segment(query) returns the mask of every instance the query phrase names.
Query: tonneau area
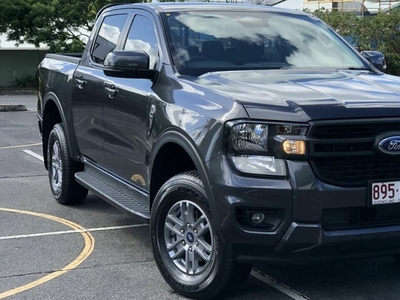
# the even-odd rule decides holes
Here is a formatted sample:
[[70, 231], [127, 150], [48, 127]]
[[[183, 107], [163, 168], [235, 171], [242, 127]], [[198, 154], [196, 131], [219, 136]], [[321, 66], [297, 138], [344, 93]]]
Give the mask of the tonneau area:
[[64, 61], [76, 64], [79, 64], [82, 56], [82, 53], [67, 53], [65, 54], [46, 54], [46, 58], [50, 58]]

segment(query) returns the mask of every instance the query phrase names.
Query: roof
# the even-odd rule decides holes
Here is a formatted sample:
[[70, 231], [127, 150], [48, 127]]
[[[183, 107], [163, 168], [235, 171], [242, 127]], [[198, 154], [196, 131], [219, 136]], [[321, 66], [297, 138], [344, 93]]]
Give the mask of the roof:
[[289, 12], [295, 14], [306, 14], [299, 11], [290, 10], [276, 7], [250, 4], [232, 3], [201, 2], [160, 2], [156, 3], [142, 3], [109, 5], [100, 10], [99, 15], [103, 10], [105, 11], [112, 10], [118, 7], [118, 9], [129, 8], [151, 8], [158, 11], [169, 12], [179, 11], [200, 10], [208, 10], [231, 11], [238, 11], [242, 12], [251, 11], [258, 12], [262, 11], [279, 12]]

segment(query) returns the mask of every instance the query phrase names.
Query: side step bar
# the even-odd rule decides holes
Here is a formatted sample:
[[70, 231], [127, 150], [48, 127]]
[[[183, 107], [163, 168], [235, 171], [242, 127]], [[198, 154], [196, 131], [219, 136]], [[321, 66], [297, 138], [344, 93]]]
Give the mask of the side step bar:
[[77, 182], [109, 203], [117, 208], [148, 220], [150, 219], [150, 210], [148, 204], [148, 196], [145, 194], [131, 187], [114, 177], [97, 168], [85, 165], [85, 170], [82, 172], [75, 173], [75, 178]]

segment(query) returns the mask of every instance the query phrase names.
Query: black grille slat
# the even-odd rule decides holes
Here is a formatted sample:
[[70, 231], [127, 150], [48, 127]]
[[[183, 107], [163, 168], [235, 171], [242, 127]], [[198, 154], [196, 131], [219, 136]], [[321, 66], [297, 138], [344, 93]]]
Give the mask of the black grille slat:
[[366, 185], [368, 180], [383, 180], [392, 179], [396, 177], [400, 177], [400, 168], [399, 159], [390, 157], [384, 159], [376, 157], [343, 157], [339, 158], [336, 157], [332, 158], [326, 158], [312, 161], [311, 165], [312, 165], [316, 173], [317, 177], [326, 182], [341, 185], [357, 185], [359, 186]]
[[342, 208], [336, 208], [324, 209], [322, 213], [322, 226], [327, 230], [344, 230], [374, 227], [400, 225], [400, 205], [385, 205], [374, 207], [364, 207]]
[[381, 122], [376, 122], [372, 121], [362, 122], [361, 124], [357, 124], [350, 122], [347, 124], [335, 124], [319, 125], [313, 130], [312, 135], [314, 138], [325, 139], [340, 139], [363, 138], [374, 137], [381, 132], [400, 131], [400, 122], [396, 120], [397, 121]]
[[316, 175], [321, 181], [338, 186], [366, 186], [370, 180], [392, 180], [396, 178], [400, 178], [400, 159], [399, 157], [380, 154], [374, 150], [375, 139], [383, 134], [400, 134], [400, 119], [380, 119], [370, 120], [350, 120], [313, 122], [309, 134], [310, 145], [311, 149], [310, 154], [310, 163]]

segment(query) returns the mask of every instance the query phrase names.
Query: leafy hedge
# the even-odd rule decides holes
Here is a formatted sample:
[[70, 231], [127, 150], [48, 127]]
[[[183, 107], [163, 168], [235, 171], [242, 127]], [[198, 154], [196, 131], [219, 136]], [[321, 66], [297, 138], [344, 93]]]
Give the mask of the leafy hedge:
[[400, 9], [394, 9], [389, 12], [380, 12], [375, 16], [361, 17], [356, 15], [355, 13], [339, 11], [331, 11], [324, 9], [320, 9], [313, 13], [331, 26], [340, 34], [350, 41], [360, 50], [376, 50], [381, 52], [385, 55], [387, 63], [387, 73], [400, 76]]
[[12, 86], [18, 88], [36, 88], [38, 87], [38, 83], [36, 77], [32, 75], [26, 75], [26, 76], [14, 79], [12, 83]]

